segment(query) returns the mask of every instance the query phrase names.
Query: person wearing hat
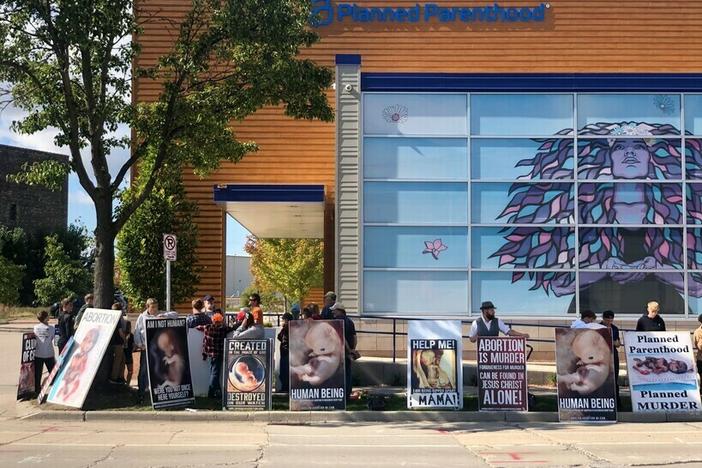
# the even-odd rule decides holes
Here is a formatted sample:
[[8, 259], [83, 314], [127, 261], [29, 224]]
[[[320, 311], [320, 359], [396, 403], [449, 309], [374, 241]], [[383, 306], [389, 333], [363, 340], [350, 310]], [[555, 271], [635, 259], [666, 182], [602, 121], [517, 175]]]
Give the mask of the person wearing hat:
[[512, 329], [500, 319], [495, 317], [495, 312], [496, 308], [491, 301], [486, 301], [481, 304], [481, 316], [472, 322], [469, 334], [469, 338], [471, 342], [476, 342], [480, 336], [498, 336], [500, 332], [509, 336], [522, 336], [528, 339], [530, 334], [518, 332]]
[[321, 313], [321, 319], [326, 320], [330, 320], [334, 318], [333, 310], [332, 308], [336, 303], [337, 295], [332, 291], [328, 291], [324, 296], [324, 300], [323, 307]]
[[345, 395], [347, 402], [350, 398], [352, 387], [352, 362], [360, 357], [360, 353], [355, 349], [357, 344], [357, 336], [354, 323], [346, 314], [345, 306], [340, 303], [334, 303], [331, 307], [335, 319], [344, 321], [345, 360]]
[[254, 319], [255, 323], [262, 326], [263, 324], [263, 311], [261, 307], [261, 299], [259, 293], [252, 293], [249, 297], [249, 303], [250, 309]]
[[207, 295], [203, 297], [204, 307], [201, 311], [206, 314], [208, 317], [212, 318], [215, 312], [215, 302], [216, 302], [215, 298], [211, 295]]

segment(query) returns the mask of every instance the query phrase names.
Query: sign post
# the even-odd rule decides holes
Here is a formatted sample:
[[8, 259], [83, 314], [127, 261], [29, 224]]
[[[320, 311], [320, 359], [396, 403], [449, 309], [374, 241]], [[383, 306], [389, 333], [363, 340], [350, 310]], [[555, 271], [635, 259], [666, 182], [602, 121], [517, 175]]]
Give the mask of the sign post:
[[166, 311], [171, 311], [171, 262], [177, 260], [177, 237], [173, 234], [163, 234], [163, 240], [164, 258], [166, 261]]

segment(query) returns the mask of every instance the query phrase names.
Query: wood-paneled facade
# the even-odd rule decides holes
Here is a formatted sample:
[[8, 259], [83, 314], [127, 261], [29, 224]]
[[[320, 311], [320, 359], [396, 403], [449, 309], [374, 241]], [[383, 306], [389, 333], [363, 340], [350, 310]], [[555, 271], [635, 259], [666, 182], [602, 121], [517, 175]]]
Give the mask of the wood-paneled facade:
[[[662, 72], [673, 73], [700, 72], [702, 56], [702, 0], [661, 1], [551, 0], [544, 23], [437, 23], [338, 23], [318, 29], [322, 41], [303, 53], [324, 66], [333, 67], [336, 54], [361, 54], [363, 72], [449, 72], [472, 73], [488, 72], [539, 73], [633, 72], [642, 73]], [[335, 131], [333, 123], [298, 121], [283, 116], [278, 108], [261, 109], [244, 122], [234, 124], [239, 139], [257, 141], [261, 149], [236, 164], [224, 163], [218, 171], [204, 180], [186, 172], [185, 179], [188, 195], [198, 202], [200, 238], [198, 258], [204, 268], [197, 294], [214, 293], [224, 294], [225, 214], [212, 200], [213, 185], [232, 183], [299, 183], [324, 184], [326, 188], [325, 231], [325, 288], [332, 289], [334, 282]], [[190, 6], [188, 0], [137, 0], [137, 14], [144, 23], [143, 32], [137, 39], [144, 48], [136, 64], [147, 65], [154, 62], [172, 43], [174, 26], [163, 19], [178, 20]], [[157, 83], [141, 81], [135, 83], [134, 100], [147, 101], [155, 98], [161, 89]], [[394, 0], [356, 0], [359, 6], [415, 6], [416, 1]], [[451, 1], [440, 1], [441, 6], [481, 6], [495, 4], [481, 0]], [[499, 4], [504, 7], [537, 6], [539, 1], [507, 0]], [[329, 101], [334, 104], [334, 90], [329, 90]]]

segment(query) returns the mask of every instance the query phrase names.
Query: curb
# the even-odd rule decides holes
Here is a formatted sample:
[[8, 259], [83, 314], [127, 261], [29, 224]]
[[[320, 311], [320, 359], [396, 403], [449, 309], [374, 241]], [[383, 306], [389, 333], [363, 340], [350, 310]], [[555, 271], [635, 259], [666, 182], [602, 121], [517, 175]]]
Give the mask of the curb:
[[[510, 412], [418, 411], [355, 411], [351, 412], [341, 411], [271, 411], [249, 412], [225, 411], [64, 411], [46, 410], [36, 412], [22, 417], [23, 420], [51, 420], [99, 422], [104, 421], [122, 421], [126, 419], [134, 421], [157, 421], [180, 422], [208, 421], [252, 422], [280, 424], [349, 423], [377, 423], [381, 422], [398, 423], [427, 422], [440, 423], [479, 422], [534, 423], [539, 422], [558, 423], [558, 412]], [[702, 413], [633, 413], [618, 413], [618, 422], [637, 423], [685, 422], [702, 422]]]

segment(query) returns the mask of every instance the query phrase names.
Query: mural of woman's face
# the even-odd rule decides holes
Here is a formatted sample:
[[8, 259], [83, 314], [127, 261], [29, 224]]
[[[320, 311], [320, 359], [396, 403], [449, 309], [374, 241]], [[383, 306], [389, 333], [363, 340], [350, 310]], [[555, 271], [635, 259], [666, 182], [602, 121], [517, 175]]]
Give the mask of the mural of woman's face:
[[612, 165], [612, 173], [615, 178], [633, 179], [638, 178], [647, 178], [649, 170], [650, 154], [647, 144], [642, 139], [627, 139], [625, 140], [616, 140], [610, 150]]

